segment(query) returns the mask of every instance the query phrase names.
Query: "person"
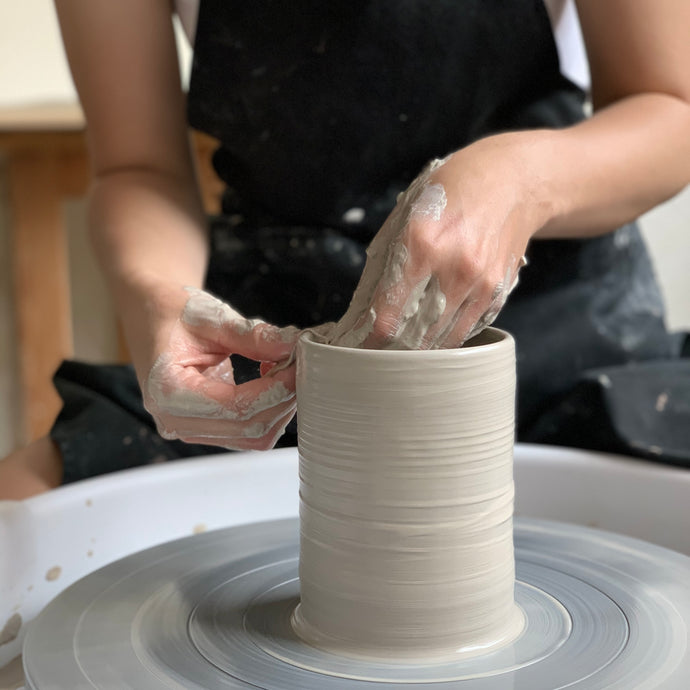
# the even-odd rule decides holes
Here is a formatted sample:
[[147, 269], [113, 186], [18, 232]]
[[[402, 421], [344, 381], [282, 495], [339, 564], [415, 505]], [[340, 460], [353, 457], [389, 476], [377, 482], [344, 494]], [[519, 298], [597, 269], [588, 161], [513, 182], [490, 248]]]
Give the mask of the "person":
[[[681, 339], [667, 332], [652, 268], [634, 219], [678, 192], [690, 181], [690, 44], [687, 40], [690, 6], [683, 0], [577, 0], [591, 73], [592, 116], [585, 115], [585, 93], [562, 75], [547, 9], [541, 0], [351, 0], [346, 3], [200, 0], [189, 96], [182, 92], [168, 1], [56, 0], [63, 40], [87, 120], [93, 179], [88, 201], [91, 234], [124, 329], [137, 379], [126, 369], [65, 363], [55, 378], [66, 405], [49, 437], [6, 459], [2, 468], [17, 496], [121, 467], [223, 449], [263, 449], [293, 440], [295, 368], [290, 359], [300, 327], [339, 322], [341, 338], [358, 333], [357, 345], [367, 347], [455, 347], [491, 321], [515, 334], [518, 357], [518, 438], [624, 452], [679, 463], [687, 462], [687, 424], [676, 423], [690, 394], [690, 377]], [[188, 139], [188, 124], [220, 140], [213, 164], [227, 186], [221, 215], [208, 221], [202, 211]], [[652, 423], [639, 424], [650, 404], [658, 413]], [[152, 416], [141, 408], [140, 387]]]

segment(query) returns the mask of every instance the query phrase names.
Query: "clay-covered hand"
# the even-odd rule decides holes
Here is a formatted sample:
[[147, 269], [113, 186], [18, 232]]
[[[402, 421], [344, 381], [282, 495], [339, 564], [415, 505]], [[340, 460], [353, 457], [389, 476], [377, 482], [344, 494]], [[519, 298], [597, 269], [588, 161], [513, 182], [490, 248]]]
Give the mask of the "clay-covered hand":
[[533, 191], [538, 181], [530, 169], [529, 148], [521, 138], [507, 134], [484, 139], [441, 160], [433, 161], [399, 198], [396, 206], [368, 248], [365, 269], [348, 311], [335, 328], [330, 339], [332, 343], [355, 347], [404, 349], [420, 349], [457, 347], [491, 323], [496, 317], [516, 283], [528, 241], [542, 224], [544, 212]]
[[[295, 412], [295, 365], [282, 368], [271, 366], [290, 357], [299, 333], [296, 328], [278, 328], [262, 321], [246, 319], [226, 304], [202, 290], [188, 288], [189, 297], [183, 312], [172, 330], [168, 346], [158, 357], [143, 384], [144, 404], [155, 420], [160, 434], [165, 438], [219, 446], [231, 449], [262, 450], [272, 448]], [[262, 377], [244, 383], [235, 384], [230, 354], [239, 354], [262, 363]]]

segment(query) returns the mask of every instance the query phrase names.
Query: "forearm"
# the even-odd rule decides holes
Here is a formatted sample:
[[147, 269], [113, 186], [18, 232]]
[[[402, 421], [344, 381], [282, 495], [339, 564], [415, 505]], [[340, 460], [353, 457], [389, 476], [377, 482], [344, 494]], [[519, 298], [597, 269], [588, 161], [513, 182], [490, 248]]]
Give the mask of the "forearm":
[[543, 187], [541, 195], [546, 195], [550, 210], [548, 219], [534, 237], [545, 238], [583, 237], [604, 234], [634, 219], [682, 190], [690, 181], [690, 103], [669, 95], [648, 93], [625, 98], [596, 113], [593, 117], [577, 125], [545, 135], [538, 155], [543, 157]]
[[180, 311], [186, 298], [184, 286], [200, 287], [203, 283], [208, 253], [204, 215], [192, 180], [154, 171], [132, 169], [102, 173], [93, 182], [89, 202], [89, 225], [96, 254], [107, 278], [135, 365], [147, 366], [146, 353], [160, 349], [163, 343], [151, 343], [150, 338], [166, 339], [166, 329], [155, 328], [156, 322], [163, 324]]

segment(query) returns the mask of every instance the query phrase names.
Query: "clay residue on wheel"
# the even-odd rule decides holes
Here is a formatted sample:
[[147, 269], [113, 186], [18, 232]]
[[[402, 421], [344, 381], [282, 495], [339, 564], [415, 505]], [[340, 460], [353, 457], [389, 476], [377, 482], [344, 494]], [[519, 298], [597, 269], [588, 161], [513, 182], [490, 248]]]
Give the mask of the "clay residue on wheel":
[[62, 570], [60, 566], [54, 566], [46, 572], [45, 579], [48, 581], [55, 581], [60, 577]]
[[0, 634], [0, 646], [11, 642], [17, 638], [22, 624], [22, 616], [18, 613], [14, 613], [6, 622]]

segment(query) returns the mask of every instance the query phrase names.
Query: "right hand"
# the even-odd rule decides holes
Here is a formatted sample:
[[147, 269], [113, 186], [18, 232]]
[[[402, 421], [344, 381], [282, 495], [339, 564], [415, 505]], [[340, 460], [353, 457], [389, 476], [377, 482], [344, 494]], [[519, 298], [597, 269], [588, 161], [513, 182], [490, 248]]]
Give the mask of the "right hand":
[[[152, 414], [159, 432], [164, 438], [241, 450], [264, 450], [273, 447], [295, 412], [295, 364], [282, 369], [271, 365], [289, 359], [300, 332], [294, 327], [278, 328], [262, 321], [246, 319], [226, 304], [202, 290], [188, 288], [189, 297], [181, 314], [172, 329], [167, 345], [158, 356], [142, 384], [145, 408]], [[260, 378], [239, 385], [235, 383], [230, 354], [239, 354], [262, 363]]]

